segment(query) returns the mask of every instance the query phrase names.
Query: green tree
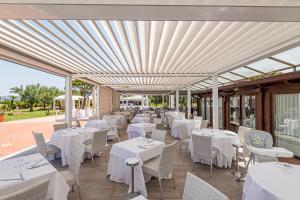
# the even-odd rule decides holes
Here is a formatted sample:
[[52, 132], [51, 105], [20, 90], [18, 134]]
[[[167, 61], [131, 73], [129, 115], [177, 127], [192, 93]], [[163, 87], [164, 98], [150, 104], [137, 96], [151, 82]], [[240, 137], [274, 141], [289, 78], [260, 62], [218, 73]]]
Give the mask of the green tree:
[[29, 107], [30, 111], [33, 111], [33, 108], [34, 104], [39, 102], [39, 98], [40, 86], [39, 84], [33, 84], [29, 85], [28, 84], [25, 88], [25, 90], [21, 84], [21, 87], [14, 87], [10, 89], [10, 92], [13, 93], [17, 94], [21, 97], [21, 101], [23, 101], [27, 103]]
[[42, 102], [43, 109], [46, 110], [46, 107], [51, 104], [51, 106], [53, 102], [53, 98], [62, 94], [63, 92], [57, 88], [55, 87], [41, 86], [39, 90], [39, 99], [41, 104]]
[[86, 102], [88, 98], [92, 93], [94, 86], [95, 85], [90, 84], [80, 80], [73, 80], [72, 83], [73, 88], [72, 93], [76, 95], [80, 95], [80, 96], [84, 97], [84, 99], [82, 105], [80, 106], [82, 110], [83, 109], [85, 108]]
[[16, 100], [17, 96], [11, 95], [9, 96], [11, 100], [10, 101], [10, 106], [13, 111], [16, 107], [14, 103], [15, 103], [15, 98]]

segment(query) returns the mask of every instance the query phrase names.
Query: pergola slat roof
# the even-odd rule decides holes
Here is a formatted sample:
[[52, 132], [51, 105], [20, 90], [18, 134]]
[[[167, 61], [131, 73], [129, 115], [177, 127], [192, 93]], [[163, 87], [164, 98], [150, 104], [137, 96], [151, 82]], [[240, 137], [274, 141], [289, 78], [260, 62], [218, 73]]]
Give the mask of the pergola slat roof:
[[[31, 56], [71, 73], [76, 78], [85, 78], [121, 91], [170, 91], [190, 88], [194, 90], [208, 89], [212, 86], [211, 75], [218, 73], [220, 85], [228, 84], [243, 79], [276, 71], [288, 72], [296, 69], [300, 63], [300, 48], [296, 48], [274, 55], [272, 54], [289, 46], [297, 46], [300, 41], [300, 23], [294, 22], [264, 22], [232, 21], [139, 21], [97, 20], [0, 20], [0, 44]], [[257, 58], [264, 58], [257, 62], [252, 63]]]

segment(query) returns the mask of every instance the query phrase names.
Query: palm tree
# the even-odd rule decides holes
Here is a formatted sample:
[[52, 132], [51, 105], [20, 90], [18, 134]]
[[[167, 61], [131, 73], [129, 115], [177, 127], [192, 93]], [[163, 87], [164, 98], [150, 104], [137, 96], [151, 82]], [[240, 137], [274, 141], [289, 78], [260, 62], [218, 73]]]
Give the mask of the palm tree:
[[33, 107], [36, 102], [37, 104], [39, 100], [40, 86], [39, 84], [34, 85], [34, 84], [30, 85], [27, 85], [23, 91], [22, 93], [21, 100], [25, 101], [29, 106], [30, 111], [33, 111]]

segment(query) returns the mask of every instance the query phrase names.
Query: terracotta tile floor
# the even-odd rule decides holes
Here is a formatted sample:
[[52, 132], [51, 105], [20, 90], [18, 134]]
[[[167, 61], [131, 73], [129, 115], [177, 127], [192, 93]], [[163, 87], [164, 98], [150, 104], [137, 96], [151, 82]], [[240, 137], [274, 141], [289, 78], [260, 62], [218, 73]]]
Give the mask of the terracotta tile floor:
[[[174, 166], [174, 173], [176, 188], [174, 189], [172, 180], [163, 180], [162, 186], [164, 192], [163, 199], [167, 199], [174, 200], [181, 199], [185, 183], [186, 173], [189, 171], [200, 177], [217, 188], [230, 198], [230, 199], [235, 200], [241, 199], [243, 184], [236, 182], [234, 177], [229, 173], [235, 169], [223, 169], [213, 168], [213, 176], [210, 178], [209, 166], [193, 163], [190, 157], [190, 153], [185, 151], [185, 148], [182, 148], [182, 152], [178, 156]], [[82, 200], [119, 200], [123, 199], [128, 190], [128, 186], [122, 183], [111, 182], [106, 175], [108, 162], [105, 162], [104, 157], [97, 157], [94, 161], [94, 168], [91, 167], [91, 159], [86, 159], [82, 166], [80, 175], [81, 193]], [[160, 199], [159, 185], [157, 179], [151, 179], [146, 185], [149, 197], [149, 199]], [[66, 167], [61, 167], [60, 160], [57, 160], [52, 163], [60, 170], [67, 169]], [[78, 199], [78, 193], [75, 189], [75, 192], [70, 192], [70, 199]], [[167, 143], [171, 143], [175, 139], [167, 138]], [[120, 140], [126, 140], [128, 136], [122, 136]], [[109, 148], [106, 155], [109, 156]]]

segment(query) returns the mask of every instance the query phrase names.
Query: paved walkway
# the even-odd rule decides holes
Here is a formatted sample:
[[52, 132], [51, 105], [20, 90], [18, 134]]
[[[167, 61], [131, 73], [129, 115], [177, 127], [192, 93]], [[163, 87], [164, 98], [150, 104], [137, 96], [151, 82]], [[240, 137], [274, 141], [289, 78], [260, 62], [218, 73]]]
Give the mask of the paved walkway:
[[[35, 143], [34, 139], [32, 135], [32, 131], [40, 132], [44, 134], [45, 139], [48, 140], [53, 132], [53, 124], [58, 122], [55, 121], [55, 116], [46, 117], [27, 119], [14, 121], [4, 122], [0, 122], [0, 157], [7, 155], [20, 150], [27, 147], [34, 145]], [[64, 117], [64, 114], [57, 117], [61, 118], [60, 119]]]

